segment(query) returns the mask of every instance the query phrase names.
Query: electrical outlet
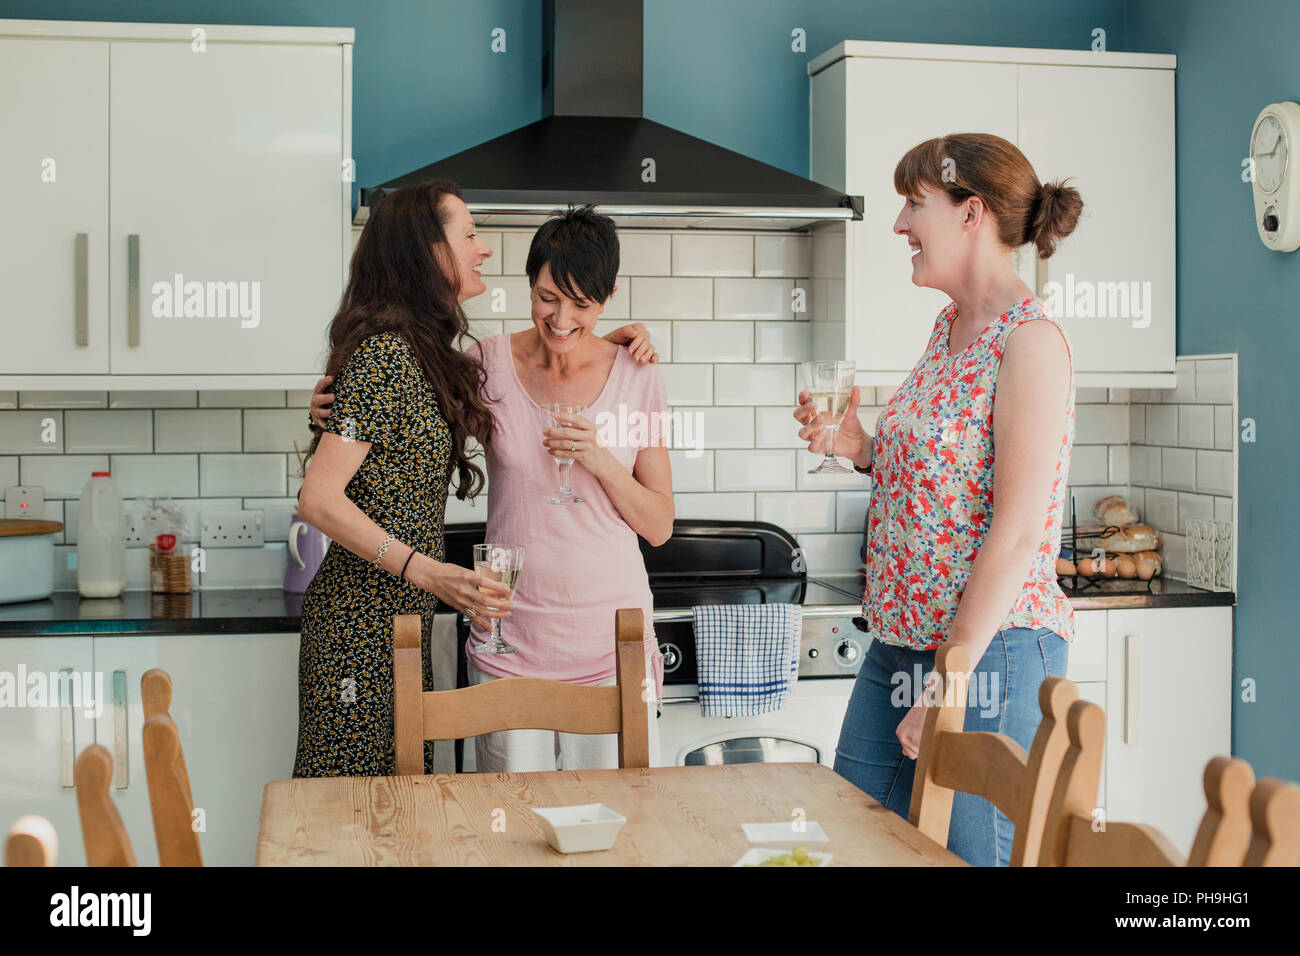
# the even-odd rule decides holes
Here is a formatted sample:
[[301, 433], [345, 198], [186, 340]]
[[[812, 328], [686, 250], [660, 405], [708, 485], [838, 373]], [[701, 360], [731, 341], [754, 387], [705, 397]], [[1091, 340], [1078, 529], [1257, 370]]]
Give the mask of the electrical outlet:
[[261, 547], [264, 543], [264, 512], [260, 510], [231, 510], [227, 511], [205, 511], [200, 514], [201, 533], [200, 544], [204, 549], [213, 548]]
[[146, 519], [147, 511], [129, 510], [124, 513], [124, 531], [123, 540], [126, 547], [146, 547], [153, 542], [153, 537], [150, 531], [150, 526]]
[[4, 501], [4, 517], [11, 519], [43, 519], [45, 515], [43, 487], [39, 486], [12, 486], [5, 488]]

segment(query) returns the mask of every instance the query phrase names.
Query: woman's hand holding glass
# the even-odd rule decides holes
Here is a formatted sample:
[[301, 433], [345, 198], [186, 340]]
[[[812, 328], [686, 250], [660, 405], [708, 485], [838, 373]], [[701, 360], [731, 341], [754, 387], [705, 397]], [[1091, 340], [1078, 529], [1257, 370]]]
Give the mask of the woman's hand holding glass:
[[563, 422], [563, 426], [543, 429], [544, 445], [549, 453], [559, 461], [572, 461], [580, 464], [597, 479], [611, 462], [617, 464], [611, 453], [599, 442], [596, 425], [588, 419], [573, 413], [560, 413], [553, 415], [557, 420]]
[[[854, 386], [851, 391], [848, 404], [841, 422], [834, 432], [833, 454], [847, 458], [860, 465], [870, 437], [862, 426], [858, 413], [860, 398], [860, 387]], [[803, 390], [798, 395], [799, 406], [794, 413], [794, 418], [803, 426], [798, 433], [798, 438], [809, 442], [808, 451], [818, 454], [826, 454], [826, 424], [813, 403], [810, 392]]]
[[513, 605], [510, 597], [512, 589], [500, 581], [476, 571], [451, 564], [436, 561], [418, 552], [412, 559], [406, 575], [407, 581], [434, 595], [447, 606], [463, 614], [473, 608], [475, 613], [465, 615], [484, 630], [493, 630], [492, 619], [502, 619], [510, 615]]

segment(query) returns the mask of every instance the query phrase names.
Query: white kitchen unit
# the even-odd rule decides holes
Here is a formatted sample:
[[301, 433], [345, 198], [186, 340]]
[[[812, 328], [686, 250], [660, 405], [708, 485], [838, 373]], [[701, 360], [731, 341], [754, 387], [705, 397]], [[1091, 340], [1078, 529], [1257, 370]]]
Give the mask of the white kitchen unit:
[[103, 712], [96, 718], [72, 707], [0, 708], [0, 757], [6, 770], [0, 788], [0, 812], [7, 825], [27, 812], [51, 818], [59, 836], [59, 864], [84, 865], [85, 855], [71, 774], [74, 758], [91, 743], [100, 743], [114, 755], [114, 781], [111, 789], [140, 866], [157, 866], [158, 858], [143, 757], [141, 677], [149, 668], [160, 667], [172, 676], [174, 696], [170, 712], [178, 727], [201, 830], [199, 837], [205, 865], [252, 865], [255, 857], [262, 791], [267, 782], [292, 776], [296, 742], [299, 638], [295, 633], [264, 634], [55, 636], [0, 639], [0, 671], [56, 671], [69, 668], [103, 675]]
[[811, 61], [811, 179], [864, 197], [863, 221], [824, 227], [816, 232], [811, 296], [815, 358], [855, 360], [860, 385], [899, 385], [922, 354], [945, 295], [911, 284], [910, 249], [891, 229], [904, 203], [893, 187], [893, 168], [909, 148], [927, 139], [952, 132], [987, 132], [1017, 143], [1044, 182], [1068, 177], [1086, 204], [1077, 229], [1045, 263], [1038, 260], [1031, 245], [1018, 250], [1016, 262], [1022, 278], [1047, 301], [1057, 282], [1057, 309], [1070, 335], [1079, 386], [1173, 388], [1175, 351], [1175, 222], [1174, 55], [846, 41]]
[[[0, 389], [311, 388], [323, 358], [328, 323], [338, 305], [351, 252], [351, 30], [345, 29], [57, 22], [4, 20], [0, 22], [0, 76], [6, 80], [0, 119], [20, 134], [0, 162], [0, 173], [19, 188], [0, 248], [1, 330], [11, 344], [0, 357]], [[55, 180], [47, 182], [46, 159], [53, 160]]]
[[[0, 639], [0, 674], [14, 683], [15, 700], [0, 707], [0, 824], [5, 830], [22, 815], [38, 814], [52, 821], [59, 839], [58, 865], [86, 865], [73, 777], [76, 756], [95, 740], [94, 709], [73, 705], [89, 702], [72, 698], [72, 683], [62, 697], [55, 695], [34, 696], [38, 681], [48, 690], [60, 672], [73, 671], [80, 675], [93, 675], [94, 668], [91, 636], [70, 635], [53, 637], [8, 637]], [[84, 684], [93, 690], [93, 677]]]

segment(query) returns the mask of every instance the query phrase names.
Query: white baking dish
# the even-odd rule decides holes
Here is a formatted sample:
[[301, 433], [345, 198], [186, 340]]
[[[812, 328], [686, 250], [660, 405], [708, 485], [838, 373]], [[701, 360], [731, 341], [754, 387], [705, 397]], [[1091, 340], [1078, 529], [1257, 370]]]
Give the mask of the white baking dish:
[[42, 600], [49, 597], [53, 591], [53, 539], [62, 529], [61, 522], [29, 519], [0, 519], [0, 603]]

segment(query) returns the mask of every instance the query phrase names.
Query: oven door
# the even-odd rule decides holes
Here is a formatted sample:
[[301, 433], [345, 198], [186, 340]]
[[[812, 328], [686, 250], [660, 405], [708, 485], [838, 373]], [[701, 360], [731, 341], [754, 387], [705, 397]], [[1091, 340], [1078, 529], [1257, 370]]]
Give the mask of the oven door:
[[764, 762], [816, 762], [832, 766], [840, 729], [855, 680], [849, 678], [799, 679], [781, 710], [756, 716], [732, 717], [701, 717], [696, 684], [666, 685], [659, 727], [661, 760], [668, 765], [685, 766]]

